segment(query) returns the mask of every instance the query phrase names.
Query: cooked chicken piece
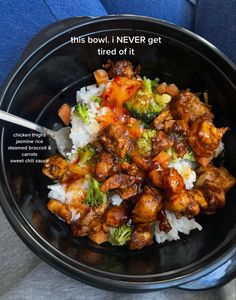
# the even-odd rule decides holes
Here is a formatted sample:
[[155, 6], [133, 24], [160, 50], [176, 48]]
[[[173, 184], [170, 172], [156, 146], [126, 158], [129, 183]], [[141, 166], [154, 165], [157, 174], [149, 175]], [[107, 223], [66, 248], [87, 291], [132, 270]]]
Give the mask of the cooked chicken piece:
[[136, 179], [134, 176], [130, 176], [122, 173], [120, 173], [112, 176], [105, 181], [101, 187], [100, 191], [105, 192], [118, 188], [120, 188], [122, 189], [130, 187], [135, 183]]
[[89, 205], [84, 203], [85, 195], [85, 190], [84, 185], [86, 185], [84, 179], [79, 179], [72, 181], [69, 183], [67, 183], [65, 188], [66, 190], [67, 195], [69, 195], [69, 199], [66, 200], [69, 202], [70, 208], [74, 209], [75, 211], [80, 213], [81, 217], [82, 217], [86, 214], [87, 214], [90, 209]]
[[106, 225], [113, 227], [118, 227], [126, 223], [127, 223], [128, 218], [127, 214], [127, 210], [126, 207], [121, 204], [121, 205], [112, 207], [107, 209], [103, 216], [103, 223]]
[[90, 235], [88, 235], [90, 239], [94, 242], [98, 244], [104, 243], [104, 242], [108, 241], [108, 234], [106, 233], [101, 229], [101, 230], [97, 232], [92, 232], [88, 234]]
[[171, 230], [172, 227], [171, 226], [167, 218], [164, 210], [160, 210], [157, 216], [157, 218], [159, 222], [159, 230], [164, 232], [167, 233]]
[[139, 188], [138, 184], [135, 184], [130, 187], [123, 189], [118, 189], [118, 193], [122, 199], [128, 199], [135, 196], [139, 193]]
[[106, 127], [101, 134], [100, 139], [101, 142], [103, 146], [109, 153], [113, 153], [116, 154], [122, 158], [124, 158], [128, 151], [129, 151], [131, 144], [130, 140], [127, 134], [125, 126], [121, 125], [111, 125], [107, 127]]
[[87, 214], [83, 217], [81, 217], [77, 220], [71, 224], [71, 228], [73, 236], [77, 237], [80, 236], [87, 236], [90, 230], [90, 225], [94, 218], [95, 218], [95, 214], [93, 210], [91, 209], [90, 209]]
[[110, 78], [114, 78], [117, 76], [121, 76], [131, 78], [134, 76], [134, 70], [133, 66], [131, 62], [127, 60], [120, 60], [115, 62], [115, 63], [110, 60], [109, 59], [107, 63], [103, 65], [104, 68], [108, 70], [108, 74]]
[[46, 160], [42, 171], [44, 175], [45, 175], [54, 180], [59, 180], [63, 178], [68, 169], [66, 160], [62, 158], [62, 157], [58, 155], [55, 155], [47, 159]]
[[145, 157], [141, 155], [137, 152], [132, 152], [131, 155], [132, 160], [138, 167], [139, 168], [144, 171], [148, 170], [151, 165], [151, 161], [150, 159]]
[[139, 169], [135, 163], [122, 162], [120, 165], [121, 171], [131, 176], [135, 176], [136, 180], [137, 183], [141, 183], [144, 179], [145, 177], [145, 173]]
[[190, 201], [193, 201], [197, 203], [202, 209], [206, 209], [206, 208], [208, 204], [204, 196], [204, 195], [201, 190], [197, 189], [193, 189], [191, 190], [187, 190], [187, 193], [190, 199]]
[[137, 224], [133, 230], [130, 241], [128, 242], [128, 246], [130, 250], [133, 250], [140, 249], [146, 246], [153, 244], [153, 240], [152, 223], [149, 223], [145, 224]]
[[153, 169], [149, 172], [148, 176], [150, 179], [153, 185], [159, 188], [162, 188], [163, 184], [163, 170], [161, 166], [157, 165], [156, 168]]
[[211, 214], [217, 212], [215, 211], [221, 208], [224, 207], [225, 203], [225, 193], [223, 189], [214, 182], [212, 182], [206, 179], [204, 182], [204, 184], [201, 188], [205, 196], [208, 203], [207, 210], [206, 208], [205, 213]]
[[183, 213], [187, 208], [190, 203], [190, 200], [187, 194], [186, 190], [182, 190], [178, 193], [171, 193], [167, 192], [166, 195], [165, 199], [166, 199], [164, 206], [165, 209], [175, 211], [173, 212], [179, 213]]
[[170, 119], [172, 120], [168, 120], [164, 121], [164, 123], [163, 128], [164, 132], [168, 133], [170, 130], [170, 128], [172, 128], [176, 120]]
[[170, 115], [170, 110], [166, 109], [168, 110], [164, 110], [154, 119], [153, 123], [153, 127], [157, 130], [163, 130], [164, 128], [164, 124], [166, 121], [173, 120], [173, 118], [171, 114]]
[[175, 168], [171, 167], [173, 168], [168, 168], [164, 169], [163, 178], [163, 188], [172, 193], [179, 193], [183, 190], [185, 190], [185, 186], [183, 178], [178, 172]]
[[188, 153], [189, 149], [188, 145], [185, 139], [176, 139], [174, 143], [174, 147], [177, 157], [183, 158], [186, 153]]
[[221, 188], [226, 192], [230, 190], [235, 183], [235, 178], [230, 174], [226, 168], [222, 167], [218, 168], [211, 164], [209, 164], [209, 165], [205, 167], [201, 167], [197, 169], [197, 180], [195, 184], [196, 187], [200, 187], [204, 186], [205, 180], [208, 180], [215, 183], [215, 184]]
[[194, 217], [200, 213], [200, 209], [199, 205], [195, 202], [194, 201], [190, 201], [190, 202], [186, 209], [184, 213], [184, 216], [190, 219]]
[[96, 165], [95, 170], [95, 176], [98, 181], [104, 181], [109, 175], [109, 173], [114, 165], [114, 160], [113, 155], [107, 152], [102, 152], [99, 157], [99, 159]]
[[[170, 127], [168, 128], [168, 132], [180, 134], [185, 136], [186, 135], [187, 135], [189, 129], [188, 122], [187, 124], [186, 120], [174, 120], [174, 121]], [[166, 123], [165, 125], [165, 130], [166, 128]], [[171, 121], [173, 121], [172, 119]]]
[[93, 207], [93, 210], [97, 217], [98, 216], [102, 216], [109, 206], [109, 202], [106, 202], [102, 203], [96, 207]]
[[145, 186], [143, 192], [141, 196], [137, 202], [132, 212], [132, 221], [135, 223], [142, 223], [151, 222], [157, 219], [157, 215], [158, 211], [162, 208], [162, 197], [161, 192], [156, 189], [149, 186]]
[[157, 131], [156, 137], [152, 139], [152, 148], [154, 153], [157, 154], [161, 151], [163, 151], [173, 146], [173, 141], [171, 141], [169, 137], [162, 131]]
[[213, 117], [208, 106], [200, 101], [199, 97], [195, 94], [190, 92], [189, 90], [184, 90], [186, 91], [181, 91], [171, 102], [170, 107], [170, 111], [174, 119], [180, 119], [185, 120], [191, 124], [200, 117], [207, 116], [211, 119]]
[[170, 161], [170, 157], [165, 151], [161, 151], [158, 155], [153, 158], [152, 161], [156, 166], [160, 166], [162, 169], [167, 168], [168, 165]]
[[184, 214], [188, 217], [193, 217], [199, 214], [201, 209], [204, 210], [207, 208], [208, 204], [205, 198], [203, 193], [199, 190], [195, 189], [191, 190], [187, 190], [187, 194], [189, 198], [190, 202], [186, 209], [186, 210]]
[[108, 236], [103, 230], [102, 224], [101, 222], [101, 218], [97, 217], [95, 213], [91, 208], [90, 210], [84, 218], [81, 218], [76, 221], [72, 223], [71, 228], [73, 235], [77, 237], [82, 236], [86, 236], [88, 235], [90, 239], [96, 243], [100, 244], [108, 240]]
[[58, 216], [64, 220], [69, 224], [70, 224], [71, 220], [71, 212], [69, 206], [65, 204], [60, 202], [60, 201], [54, 199], [50, 199], [47, 204], [47, 207], [50, 212]]
[[127, 162], [123, 162], [120, 164], [121, 170], [121, 171], [126, 173], [127, 174], [132, 176], [136, 176], [139, 170], [135, 163], [131, 163], [131, 164]]
[[102, 219], [100, 217], [96, 216], [92, 219], [92, 220], [89, 225], [89, 234], [92, 233], [99, 232], [102, 228], [103, 224], [102, 223]]
[[190, 146], [193, 150], [197, 157], [209, 157], [213, 156], [214, 151], [218, 148], [220, 142], [224, 134], [228, 129], [229, 128], [219, 128], [219, 129], [215, 127], [211, 119], [205, 117], [201, 118], [200, 118], [194, 122], [190, 129], [188, 137], [188, 142]]
[[177, 157], [179, 157], [183, 158], [183, 157], [189, 150], [189, 146], [188, 146], [186, 138], [185, 139], [182, 135], [175, 132], [173, 132], [172, 133], [171, 128], [168, 133], [169, 138], [173, 141], [173, 146], [177, 155]]

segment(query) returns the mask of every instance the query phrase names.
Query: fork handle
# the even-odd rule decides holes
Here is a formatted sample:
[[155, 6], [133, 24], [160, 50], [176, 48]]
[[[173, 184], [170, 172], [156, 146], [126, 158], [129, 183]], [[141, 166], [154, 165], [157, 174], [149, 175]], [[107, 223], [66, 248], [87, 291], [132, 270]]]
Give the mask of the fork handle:
[[2, 110], [0, 110], [0, 119], [6, 121], [13, 123], [17, 125], [23, 126], [23, 127], [31, 129], [41, 133], [44, 133], [49, 136], [54, 138], [54, 133], [53, 131], [49, 129], [22, 118], [9, 113]]

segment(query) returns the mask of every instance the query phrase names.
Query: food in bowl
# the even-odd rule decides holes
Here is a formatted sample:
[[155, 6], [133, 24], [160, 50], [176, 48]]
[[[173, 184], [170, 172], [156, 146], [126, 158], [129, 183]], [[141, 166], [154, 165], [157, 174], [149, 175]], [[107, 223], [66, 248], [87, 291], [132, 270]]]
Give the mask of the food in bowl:
[[179, 233], [188, 234], [194, 229], [202, 230], [201, 225], [195, 221], [194, 217], [202, 213], [211, 214], [224, 207], [226, 194], [235, 183], [234, 177], [223, 167], [215, 167], [212, 160], [224, 151], [222, 139], [228, 128], [216, 128], [213, 122], [213, 115], [205, 97], [205, 103], [201, 101], [198, 94], [192, 93], [189, 89], [181, 90], [173, 83], [160, 82], [158, 78], [151, 80], [145, 77], [140, 77], [140, 66], [135, 67], [127, 59], [115, 62], [109, 61], [100, 69], [94, 72], [96, 84], [81, 88], [77, 93], [77, 104], [71, 108], [65, 103], [58, 114], [66, 125], [71, 124], [71, 138], [74, 146], [66, 159], [56, 154], [46, 160], [42, 173], [55, 181], [49, 188], [49, 200], [47, 206], [50, 211], [70, 225], [73, 235], [77, 237], [87, 236], [97, 244], [108, 242], [115, 246], [127, 245], [132, 250], [140, 249], [153, 243], [155, 238], [157, 243], [180, 239]]

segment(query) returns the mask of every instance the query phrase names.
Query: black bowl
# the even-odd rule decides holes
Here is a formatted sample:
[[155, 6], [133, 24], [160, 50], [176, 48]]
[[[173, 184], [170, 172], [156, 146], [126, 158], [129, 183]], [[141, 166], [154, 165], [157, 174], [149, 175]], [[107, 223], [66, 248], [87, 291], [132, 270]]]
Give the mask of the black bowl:
[[[223, 164], [236, 176], [236, 142], [236, 124], [234, 120], [236, 113], [236, 77], [235, 67], [220, 51], [203, 39], [188, 31], [165, 22], [145, 17], [129, 16], [111, 16], [91, 19], [87, 18], [78, 18], [68, 25], [66, 21], [57, 26], [52, 26], [37, 36], [26, 50], [20, 63], [8, 78], [2, 90], [0, 103], [2, 109], [54, 129], [62, 126], [57, 114], [58, 109], [65, 101], [74, 104], [76, 89], [93, 82], [91, 73], [102, 65], [109, 58], [118, 59], [122, 56], [104, 56], [96, 54], [98, 48], [108, 49], [129, 47], [134, 49], [135, 55], [125, 57], [136, 63], [141, 63], [143, 75], [160, 78], [169, 82], [174, 82], [181, 88], [189, 88], [193, 91], [208, 91], [210, 104], [212, 104], [215, 117], [215, 123], [219, 126], [223, 125], [231, 128], [224, 140], [226, 151]], [[16, 232], [35, 253], [54, 267], [75, 278], [99, 287], [129, 291], [148, 290], [183, 285], [212, 271], [232, 257], [235, 252], [236, 226], [236, 216], [235, 187], [228, 193], [226, 208], [213, 215], [196, 218], [205, 230], [195, 231], [178, 241], [147, 247], [138, 251], [129, 251], [126, 247], [118, 248], [107, 245], [97, 245], [86, 238], [74, 238], [66, 224], [48, 212], [46, 207], [47, 199], [47, 185], [51, 182], [42, 175], [40, 161], [56, 151], [46, 137], [41, 139], [44, 146], [48, 147], [47, 151], [29, 151], [29, 146], [38, 146], [35, 138], [29, 138], [26, 134], [31, 132], [21, 127], [1, 122], [1, 183], [0, 192], [2, 208]], [[153, 45], [143, 44], [79, 44], [69, 42], [72, 36], [92, 37], [141, 35], [147, 37], [162, 37], [162, 43]], [[11, 146], [28, 146], [26, 151], [13, 151]], [[28, 144], [27, 140], [33, 140], [34, 144]], [[15, 134], [24, 133], [24, 137]], [[26, 140], [22, 145], [19, 140]], [[30, 152], [35, 154], [28, 156]]]

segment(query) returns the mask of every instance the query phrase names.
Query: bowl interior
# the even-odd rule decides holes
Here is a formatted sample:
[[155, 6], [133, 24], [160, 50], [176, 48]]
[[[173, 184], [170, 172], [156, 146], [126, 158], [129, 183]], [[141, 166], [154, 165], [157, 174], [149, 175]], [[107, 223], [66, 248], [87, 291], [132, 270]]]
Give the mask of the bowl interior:
[[[57, 115], [58, 108], [64, 103], [75, 104], [76, 91], [82, 86], [93, 83], [92, 72], [103, 64], [109, 58], [115, 60], [122, 56], [97, 56], [97, 48], [113, 48], [122, 49], [126, 47], [133, 48], [135, 55], [125, 57], [136, 63], [140, 63], [142, 67], [142, 75], [153, 78], [158, 77], [163, 81], [172, 82], [181, 88], [189, 88], [193, 91], [200, 92], [208, 92], [210, 104], [215, 115], [215, 122], [217, 126], [229, 126], [231, 130], [224, 136], [225, 150], [224, 165], [236, 176], [236, 161], [234, 157], [236, 150], [236, 128], [234, 118], [236, 111], [235, 96], [236, 92], [235, 86], [220, 69], [212, 49], [177, 29], [171, 28], [162, 24], [151, 24], [147, 22], [121, 22], [117, 20], [107, 24], [101, 23], [97, 24], [96, 31], [88, 25], [83, 28], [77, 28], [58, 37], [33, 55], [17, 75], [9, 88], [1, 105], [3, 109], [7, 109], [12, 113], [26, 118], [53, 129], [59, 128], [63, 126]], [[197, 220], [203, 227], [202, 232], [194, 231], [188, 236], [183, 235], [181, 240], [158, 245], [155, 244], [138, 251], [129, 251], [126, 247], [118, 248], [106, 244], [98, 246], [86, 238], [74, 238], [66, 224], [48, 212], [46, 207], [47, 201], [47, 185], [53, 183], [41, 173], [42, 163], [37, 161], [47, 157], [55, 152], [55, 146], [46, 138], [42, 138], [42, 145], [47, 147], [46, 151], [33, 151], [35, 156], [22, 156], [30, 151], [16, 151], [10, 150], [9, 146], [21, 146], [20, 142], [16, 145], [15, 133], [31, 133], [22, 127], [5, 124], [2, 134], [2, 162], [5, 178], [5, 187], [9, 202], [14, 212], [19, 214], [36, 230], [38, 235], [60, 252], [60, 259], [71, 258], [70, 263], [80, 268], [81, 265], [89, 266], [98, 270], [127, 275], [154, 275], [163, 278], [167, 276], [174, 277], [180, 270], [184, 275], [190, 267], [199, 266], [200, 262], [214, 255], [229, 243], [235, 234], [236, 204], [234, 200], [236, 191], [235, 187], [228, 193], [226, 207], [213, 216], [200, 215]], [[92, 31], [89, 35], [95, 37], [125, 35], [129, 36], [138, 35], [149, 37], [162, 37], [162, 43], [151, 46], [147, 44], [114, 44], [110, 45], [96, 44], [72, 44], [68, 42], [71, 36], [86, 35]], [[24, 163], [13, 163], [15, 159], [25, 159]], [[17, 137], [18, 140], [29, 139], [26, 137]], [[35, 144], [36, 138], [30, 138]], [[22, 145], [31, 146], [27, 142]]]

